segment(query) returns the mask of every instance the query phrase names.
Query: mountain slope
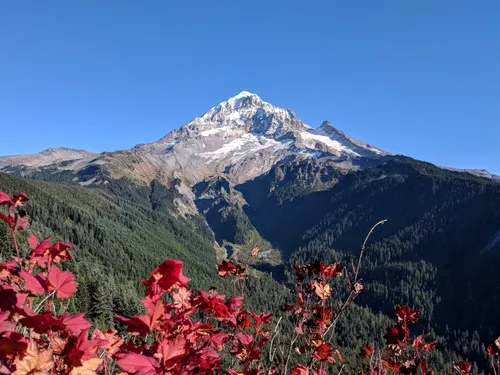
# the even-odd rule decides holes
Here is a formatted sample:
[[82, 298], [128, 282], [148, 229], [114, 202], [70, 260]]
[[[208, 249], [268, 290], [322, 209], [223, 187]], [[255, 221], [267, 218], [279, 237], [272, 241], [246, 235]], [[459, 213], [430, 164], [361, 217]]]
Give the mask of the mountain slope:
[[[361, 300], [374, 308], [389, 314], [395, 301], [422, 307], [424, 315], [432, 321], [434, 326], [443, 329], [445, 324], [460, 329], [475, 329], [487, 336], [488, 330], [499, 331], [500, 327], [495, 317], [500, 313], [500, 283], [495, 275], [500, 261], [500, 185], [491, 180], [464, 173], [453, 172], [407, 158], [395, 158], [373, 168], [341, 175], [332, 175], [319, 186], [311, 176], [327, 172], [321, 168], [311, 168], [304, 178], [299, 171], [308, 165], [277, 167], [262, 177], [238, 186], [248, 204], [246, 211], [253, 224], [266, 239], [276, 241], [291, 257], [291, 263], [315, 259], [329, 260], [340, 259], [345, 263], [358, 254], [360, 243], [372, 225], [383, 218], [388, 220], [385, 225], [377, 229], [367, 249], [363, 266], [363, 276], [367, 281], [367, 292]], [[311, 190], [304, 193], [304, 188], [309, 185]]]
[[243, 208], [247, 204], [239, 191], [238, 191], [231, 186], [230, 182], [221, 177], [197, 183], [193, 188], [196, 198], [195, 202], [200, 213], [203, 214], [208, 224], [213, 231], [216, 239], [219, 244], [225, 251], [225, 257], [238, 261], [245, 264], [251, 253], [252, 248], [257, 247], [260, 249], [259, 254], [256, 260], [258, 264], [264, 264], [274, 266], [281, 264], [281, 255], [279, 251], [273, 248], [272, 244], [262, 238], [256, 228], [252, 225]]
[[0, 157], [0, 170], [41, 178], [55, 179], [84, 184], [99, 184], [111, 179], [125, 178], [147, 184], [155, 179], [169, 187], [176, 181], [176, 187], [187, 199], [193, 201], [190, 186], [207, 178], [222, 176], [233, 183], [241, 183], [261, 175], [278, 163], [282, 161], [323, 158], [335, 162], [340, 169], [358, 168], [364, 159], [378, 159], [388, 153], [347, 136], [326, 122], [320, 128], [314, 129], [303, 123], [292, 111], [274, 106], [253, 93], [243, 92], [212, 108], [200, 117], [169, 133], [157, 142], [138, 145], [132, 149], [98, 154], [80, 153], [66, 149], [45, 151], [40, 154], [11, 157]]
[[[114, 296], [119, 304], [129, 300], [138, 302], [138, 280], [144, 279], [156, 265], [168, 258], [183, 259], [190, 274], [196, 275], [193, 284], [209, 288], [214, 283], [215, 255], [210, 230], [203, 232], [196, 222], [174, 217], [158, 204], [167, 201], [166, 195], [159, 192], [159, 187], [143, 188], [121, 181], [109, 189], [90, 189], [72, 185], [49, 183], [16, 178], [0, 172], [0, 189], [9, 193], [24, 191], [31, 199], [27, 205], [27, 210], [33, 220], [32, 231], [42, 237], [51, 236], [53, 240], [62, 240], [74, 243], [78, 247], [73, 251], [75, 262], [70, 263], [75, 269], [80, 285], [77, 303], [80, 308], [93, 314], [92, 306], [87, 289], [100, 288], [100, 293], [109, 296]], [[3, 260], [11, 257], [12, 245], [4, 225], [1, 225], [0, 247]], [[121, 312], [112, 302], [104, 320], [111, 321], [111, 313]], [[129, 308], [138, 308], [133, 303]], [[27, 241], [21, 241], [25, 246]]]

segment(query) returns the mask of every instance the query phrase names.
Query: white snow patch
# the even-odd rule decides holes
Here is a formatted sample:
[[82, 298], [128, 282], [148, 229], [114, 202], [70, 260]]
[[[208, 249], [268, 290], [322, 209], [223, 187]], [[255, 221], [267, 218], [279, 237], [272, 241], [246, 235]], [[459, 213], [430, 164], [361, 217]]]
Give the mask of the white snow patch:
[[301, 132], [302, 139], [307, 142], [309, 147], [314, 148], [314, 143], [319, 142], [339, 152], [343, 152], [351, 154], [356, 156], [360, 156], [357, 153], [341, 144], [340, 142], [331, 139], [326, 135], [321, 134], [322, 132], [319, 128], [317, 132], [318, 133], [321, 131], [320, 135], [310, 132]]
[[95, 177], [86, 181], [80, 182], [78, 183], [82, 186], [86, 186], [91, 184], [95, 182], [98, 179]]
[[218, 133], [230, 130], [230, 127], [228, 126], [221, 126], [223, 127], [218, 127], [216, 128], [203, 131], [199, 134], [202, 136], [208, 136], [218, 134]]
[[203, 158], [214, 159], [223, 159], [231, 153], [233, 153], [231, 160], [234, 161], [238, 160], [247, 155], [265, 149], [272, 147], [285, 148], [289, 146], [291, 142], [279, 142], [273, 139], [268, 138], [247, 133], [238, 138], [234, 139], [227, 143], [217, 150], [209, 152], [200, 153], [199, 156]]
[[302, 149], [297, 153], [302, 154], [307, 156], [305, 157], [309, 157], [313, 159], [317, 159], [323, 155], [324, 154], [320, 151], [317, 151], [309, 149]]
[[384, 155], [385, 153], [377, 148], [370, 145], [362, 145], [362, 147], [370, 151], [375, 153], [376, 154], [380, 155]]
[[240, 148], [247, 142], [243, 136], [242, 138], [238, 138], [231, 141], [223, 146], [217, 150], [209, 152], [200, 153], [199, 156], [206, 158], [212, 158], [221, 156], [227, 154]]

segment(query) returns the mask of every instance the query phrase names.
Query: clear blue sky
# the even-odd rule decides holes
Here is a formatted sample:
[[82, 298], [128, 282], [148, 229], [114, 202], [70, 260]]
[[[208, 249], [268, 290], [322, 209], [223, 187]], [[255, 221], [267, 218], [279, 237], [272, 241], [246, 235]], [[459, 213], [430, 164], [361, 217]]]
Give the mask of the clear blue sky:
[[309, 125], [318, 127], [325, 118], [349, 134], [379, 147], [443, 165], [466, 168], [485, 168], [500, 175], [500, 0], [350, 1], [205, 1], [89, 1], [50, 1], [1, 2], [0, 10], [0, 155], [33, 153], [49, 147], [64, 146], [99, 151], [129, 148], [139, 143], [154, 141], [220, 102], [244, 90], [254, 92], [273, 104], [290, 108]]

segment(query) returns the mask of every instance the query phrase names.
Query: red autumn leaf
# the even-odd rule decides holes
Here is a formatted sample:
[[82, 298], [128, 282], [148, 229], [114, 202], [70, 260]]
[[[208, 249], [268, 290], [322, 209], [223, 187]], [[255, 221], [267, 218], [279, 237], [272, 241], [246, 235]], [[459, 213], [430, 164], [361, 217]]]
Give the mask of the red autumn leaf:
[[308, 371], [306, 367], [302, 365], [299, 365], [294, 368], [290, 370], [290, 374], [293, 375], [307, 375], [308, 373]]
[[218, 275], [223, 278], [227, 278], [233, 275], [232, 272], [233, 268], [233, 264], [234, 263], [223, 260], [221, 264], [217, 264], [216, 267], [218, 271]]
[[242, 345], [247, 346], [251, 344], [254, 338], [252, 335], [243, 333], [239, 333], [235, 335], [235, 336]]
[[27, 290], [36, 295], [43, 295], [46, 291], [46, 283], [45, 278], [41, 275], [36, 276], [23, 270], [19, 274], [24, 281], [25, 282], [24, 286]]
[[13, 219], [9, 216], [6, 215], [1, 212], [0, 213], [0, 219], [2, 219], [10, 228], [14, 228], [15, 226]]
[[500, 337], [493, 342], [493, 343], [488, 346], [486, 352], [488, 356], [496, 355], [500, 353]]
[[14, 213], [13, 218], [14, 228], [20, 231], [27, 230], [30, 226], [30, 218], [26, 213], [25, 211], [19, 211], [18, 213]]
[[303, 329], [303, 322], [301, 321], [300, 320], [298, 324], [295, 328], [295, 332], [299, 335], [303, 335], [305, 333]]
[[415, 309], [413, 309], [408, 306], [404, 306], [396, 305], [395, 308], [395, 312], [397, 316], [398, 322], [415, 323], [418, 321], [419, 317], [419, 311]]
[[114, 319], [127, 326], [127, 331], [133, 334], [147, 335], [152, 330], [159, 327], [164, 319], [165, 309], [165, 305], [163, 300], [159, 299], [154, 300], [150, 298], [147, 298], [142, 301], [147, 310], [147, 315], [135, 316], [129, 319], [121, 316], [114, 316]]
[[73, 334], [78, 335], [82, 331], [89, 328], [93, 325], [84, 318], [84, 313], [74, 315], [64, 314], [58, 318], [61, 323]]
[[160, 345], [162, 356], [162, 361], [164, 365], [168, 367], [175, 364], [179, 361], [179, 357], [182, 357], [186, 352], [186, 340], [182, 336], [178, 336], [175, 340], [172, 341], [168, 340], [164, 340]]
[[193, 334], [194, 332], [197, 336], [204, 337], [208, 337], [209, 340], [211, 335], [215, 333], [217, 329], [211, 324], [207, 323], [201, 324], [200, 322], [196, 322], [193, 326]]
[[39, 243], [35, 235], [31, 235], [28, 239], [30, 247], [35, 252], [32, 252], [32, 255], [40, 256], [44, 255], [47, 249], [50, 248], [50, 239], [46, 238]]
[[72, 244], [61, 242], [56, 242], [56, 243], [52, 245], [49, 249], [49, 253], [51, 258], [54, 262], [59, 263], [64, 259], [65, 260], [71, 260], [72, 258], [71, 254], [68, 249], [74, 247], [74, 245]]
[[257, 247], [253, 247], [255, 248], [252, 248], [251, 252], [251, 256], [253, 257], [257, 257], [259, 253], [259, 248]]
[[11, 277], [18, 274], [19, 264], [14, 260], [10, 261], [0, 263], [0, 280], [7, 281]]
[[127, 332], [128, 332], [134, 335], [147, 335], [150, 331], [150, 317], [147, 315], [143, 315], [141, 316], [135, 316], [131, 318], [127, 318], [120, 316], [112, 316], [115, 320], [127, 326]]
[[118, 335], [116, 330], [110, 328], [105, 332], [103, 332], [97, 328], [92, 332], [92, 339], [97, 339], [103, 342], [107, 342], [107, 344], [103, 346], [108, 356], [115, 354], [120, 348], [124, 342], [124, 339], [119, 335]]
[[4, 332], [0, 338], [0, 353], [2, 356], [9, 355], [17, 355], [22, 353], [24, 355], [28, 346], [28, 342], [25, 337], [21, 334], [16, 332]]
[[472, 366], [470, 362], [464, 361], [463, 360], [455, 363], [454, 364], [454, 369], [455, 369], [460, 372], [460, 374], [464, 375], [468, 375], [471, 374], [471, 368]]
[[323, 342], [318, 346], [314, 349], [313, 356], [315, 359], [323, 361], [334, 362], [334, 360], [332, 356], [333, 352], [333, 350], [331, 346], [331, 344]]
[[325, 307], [317, 305], [313, 307], [313, 311], [314, 323], [319, 326], [329, 325], [333, 317], [333, 311], [331, 307]]
[[78, 283], [74, 280], [74, 276], [71, 272], [67, 271], [62, 271], [57, 267], [53, 266], [48, 276], [49, 290], [55, 290], [57, 297], [61, 299], [65, 299], [69, 298], [76, 292]]
[[388, 369], [393, 370], [397, 373], [400, 373], [401, 368], [402, 364], [393, 360], [388, 358], [382, 357], [381, 360], [383, 365]]
[[11, 202], [13, 206], [23, 206], [23, 203], [29, 200], [29, 199], [25, 193], [20, 193], [16, 194], [12, 197]]
[[331, 296], [331, 288], [329, 284], [323, 284], [316, 281], [314, 285], [314, 289], [317, 296], [323, 301], [327, 299]]
[[0, 190], [0, 205], [6, 204], [11, 202], [11, 197], [7, 194], [4, 192]]
[[9, 312], [3, 312], [1, 313], [0, 314], [0, 333], [7, 332], [14, 332], [16, 327], [15, 326], [12, 322], [8, 320], [9, 318]]
[[50, 330], [55, 331], [64, 329], [64, 326], [57, 318], [53, 317], [50, 311], [40, 314], [30, 313], [29, 315], [21, 319], [20, 322], [25, 326], [32, 329], [36, 332], [41, 334], [46, 333]]
[[228, 299], [225, 304], [228, 308], [231, 311], [235, 311], [239, 309], [243, 304], [243, 297], [241, 296], [235, 296]]
[[28, 243], [31, 249], [35, 250], [38, 244], [38, 240], [36, 236], [33, 234], [31, 234], [28, 238]]
[[417, 374], [418, 368], [414, 360], [408, 360], [401, 364], [401, 366], [400, 370], [401, 374]]
[[423, 343], [421, 346], [421, 350], [424, 351], [433, 351], [435, 347], [439, 342], [440, 341], [436, 340], [435, 341], [428, 343]]
[[343, 358], [339, 350], [337, 349], [335, 349], [334, 352], [334, 354], [336, 354], [338, 358], [341, 362], [344, 362]]
[[150, 294], [154, 294], [157, 292], [153, 289], [157, 286], [161, 289], [161, 292], [167, 291], [174, 287], [186, 287], [189, 280], [182, 272], [183, 262], [178, 260], [167, 260], [154, 269], [149, 279], [142, 282], [147, 287]]
[[83, 330], [76, 336], [69, 336], [68, 342], [65, 346], [64, 350], [65, 360], [72, 366], [82, 366], [84, 361], [94, 358], [99, 349], [107, 346], [108, 342], [105, 340], [98, 339], [88, 340], [88, 330]]
[[321, 272], [321, 274], [328, 278], [331, 277], [337, 277], [341, 275], [344, 269], [344, 267], [338, 263], [334, 263], [336, 264], [330, 264], [324, 268]]
[[18, 193], [11, 197], [9, 195], [2, 191], [0, 191], [0, 205], [6, 204], [10, 206], [22, 206], [24, 202], [28, 201], [29, 199], [25, 193]]
[[165, 310], [165, 304], [163, 300], [159, 299], [153, 303], [150, 303], [147, 307], [146, 305], [147, 311], [147, 313], [150, 319], [149, 320], [149, 326], [150, 330], [151, 330], [160, 323], [162, 322], [160, 321], [164, 318]]
[[259, 326], [263, 324], [270, 324], [271, 316], [271, 314], [269, 313], [262, 313], [258, 315], [255, 313], [251, 311], [248, 311], [248, 312], [254, 321], [255, 325], [255, 326]]
[[400, 345], [405, 338], [406, 336], [406, 332], [402, 326], [396, 325], [396, 326], [388, 328], [386, 333], [384, 337], [386, 340], [386, 344], [389, 345]]
[[236, 319], [238, 327], [242, 329], [243, 330], [245, 330], [250, 326], [251, 322], [249, 315], [243, 310], [242, 310], [237, 314]]
[[364, 285], [360, 282], [362, 281], [358, 281], [352, 285], [352, 290], [357, 294], [361, 293], [364, 289]]
[[[200, 350], [197, 354], [196, 360], [192, 364], [188, 366], [188, 369], [193, 369], [197, 367], [201, 370], [201, 373], [207, 373], [207, 370], [210, 370], [209, 373], [212, 373], [214, 369], [219, 368], [221, 360], [219, 354], [213, 350], [207, 348]], [[256, 373], [255, 373], [255, 375], [260, 375]], [[252, 374], [247, 374], [250, 375]]]
[[225, 341], [226, 343], [229, 338], [229, 336], [227, 333], [223, 332], [218, 332], [218, 333], [211, 335], [209, 338], [210, 345], [215, 349], [219, 351], [223, 349]]
[[49, 259], [48, 256], [48, 250], [50, 247], [50, 242], [49, 238], [46, 238], [39, 243], [35, 235], [31, 235], [28, 239], [29, 244], [31, 249], [33, 250], [29, 256], [28, 255], [28, 260], [32, 263], [36, 263], [40, 266], [44, 268]]
[[242, 267], [238, 264], [234, 264], [233, 262], [224, 260], [221, 264], [217, 264], [216, 267], [218, 271], [218, 275], [223, 278], [227, 278], [233, 276], [242, 276], [245, 272], [245, 268]]
[[[224, 319], [230, 317], [229, 309], [224, 303], [225, 295], [219, 295], [216, 289], [211, 289], [209, 293], [202, 290], [199, 291], [199, 296], [195, 300], [196, 305], [197, 303], [198, 308], [206, 312], [210, 312], [214, 314], [217, 319]], [[236, 322], [233, 323], [236, 324]]]
[[156, 369], [160, 367], [159, 363], [153, 358], [131, 352], [126, 353], [120, 353], [116, 355], [117, 360], [116, 364], [125, 371], [130, 374], [139, 375], [155, 375]]
[[362, 359], [366, 359], [369, 357], [374, 353], [374, 349], [372, 345], [368, 344], [361, 350], [360, 355], [360, 356]]
[[187, 289], [182, 287], [183, 288], [179, 288], [177, 292], [172, 294], [173, 300], [174, 300], [174, 304], [173, 305], [178, 309], [191, 307], [191, 305], [190, 301], [192, 293], [191, 291]]

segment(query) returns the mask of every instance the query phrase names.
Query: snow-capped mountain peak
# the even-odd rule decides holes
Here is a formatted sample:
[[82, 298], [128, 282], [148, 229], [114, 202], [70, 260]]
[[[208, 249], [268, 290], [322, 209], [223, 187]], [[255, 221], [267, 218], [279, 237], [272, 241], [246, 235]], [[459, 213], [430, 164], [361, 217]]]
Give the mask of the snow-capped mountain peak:
[[[201, 116], [170, 132], [157, 142], [137, 145], [133, 149], [95, 155], [82, 155], [62, 149], [43, 152], [52, 156], [42, 155], [43, 165], [54, 164], [58, 168], [62, 168], [78, 170], [90, 165], [96, 166], [107, 171], [114, 178], [126, 177], [147, 182], [157, 178], [166, 183], [180, 179], [188, 186], [208, 177], [223, 176], [235, 183], [240, 183], [258, 176], [266, 172], [276, 164], [288, 160], [311, 158], [324, 158], [337, 162], [344, 168], [350, 168], [362, 158], [379, 158], [387, 153], [349, 137], [326, 121], [320, 128], [312, 128], [301, 121], [291, 110], [279, 107], [263, 100], [259, 95], [246, 91], [242, 92], [214, 106]], [[56, 164], [68, 159], [79, 160], [69, 164]]]
[[260, 119], [272, 117], [277, 117], [276, 121], [285, 120], [296, 119], [295, 115], [289, 109], [280, 108], [262, 100], [258, 95], [247, 91], [243, 91], [237, 95], [226, 100], [213, 107], [199, 118], [192, 121], [197, 122], [203, 121], [208, 122], [213, 122], [215, 126], [220, 125], [224, 122], [224, 125], [241, 126], [246, 122], [253, 117]]
[[257, 101], [262, 101], [262, 99], [256, 94], [247, 91], [243, 91], [241, 92], [235, 96], [227, 100], [225, 103], [228, 103], [232, 108], [236, 108], [246, 102], [250, 98], [256, 99], [254, 100]]

